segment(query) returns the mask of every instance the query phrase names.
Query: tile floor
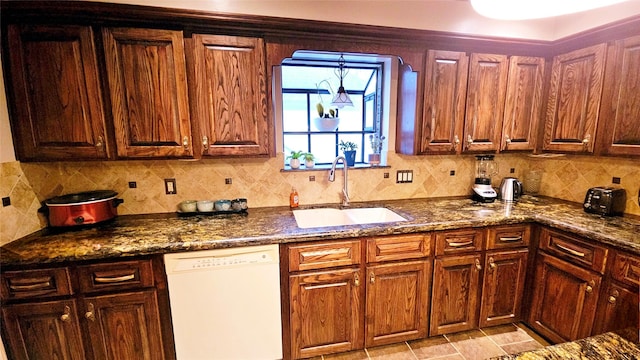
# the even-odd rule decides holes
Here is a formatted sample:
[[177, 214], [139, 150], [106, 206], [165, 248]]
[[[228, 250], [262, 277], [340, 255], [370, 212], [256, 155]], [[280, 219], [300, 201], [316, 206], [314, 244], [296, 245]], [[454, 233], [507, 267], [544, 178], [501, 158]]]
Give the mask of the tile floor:
[[447, 360], [467, 360], [486, 359], [497, 356], [542, 348], [550, 344], [523, 324], [510, 324], [435, 337], [366, 349], [357, 351], [335, 354], [314, 358], [314, 360], [422, 360], [428, 359]]

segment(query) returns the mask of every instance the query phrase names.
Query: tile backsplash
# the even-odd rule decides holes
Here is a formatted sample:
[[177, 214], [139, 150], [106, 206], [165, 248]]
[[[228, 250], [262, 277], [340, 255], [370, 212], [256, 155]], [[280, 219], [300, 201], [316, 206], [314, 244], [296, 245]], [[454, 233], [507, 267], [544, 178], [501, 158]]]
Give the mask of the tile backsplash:
[[[22, 163], [18, 162], [0, 163], [0, 197], [11, 197], [11, 205], [0, 209], [0, 245], [9, 242], [47, 226], [44, 217], [37, 213], [41, 201], [62, 194], [99, 189], [111, 189], [117, 191], [124, 202], [118, 209], [119, 214], [139, 214], [173, 212], [180, 201], [190, 199], [229, 199], [244, 197], [248, 199], [249, 207], [287, 206], [291, 187], [297, 187], [301, 204], [338, 203], [342, 185], [342, 173], [337, 173], [335, 182], [328, 182], [328, 170], [300, 171], [282, 171], [283, 153], [273, 159], [214, 159], [191, 161], [172, 160], [89, 162]], [[407, 156], [388, 153], [388, 163], [392, 166], [374, 169], [349, 169], [349, 190], [352, 202], [363, 201], [469, 195], [474, 174], [475, 160], [473, 155], [427, 156]], [[613, 177], [620, 177], [620, 185], [628, 191], [626, 213], [640, 215], [640, 208], [637, 202], [637, 193], [640, 186], [640, 162], [636, 159], [627, 159], [581, 156], [571, 156], [552, 158], [539, 158], [521, 154], [501, 154], [496, 156], [500, 174], [494, 177], [494, 186], [499, 186], [501, 177], [514, 176], [522, 179], [530, 169], [542, 171], [540, 194], [582, 203], [586, 189], [599, 185], [610, 185]], [[396, 170], [413, 170], [413, 183], [396, 184]], [[176, 178], [177, 195], [166, 195], [164, 185], [165, 178]], [[136, 188], [129, 188], [129, 182], [136, 182]], [[224, 179], [231, 179], [231, 184], [226, 184]]]

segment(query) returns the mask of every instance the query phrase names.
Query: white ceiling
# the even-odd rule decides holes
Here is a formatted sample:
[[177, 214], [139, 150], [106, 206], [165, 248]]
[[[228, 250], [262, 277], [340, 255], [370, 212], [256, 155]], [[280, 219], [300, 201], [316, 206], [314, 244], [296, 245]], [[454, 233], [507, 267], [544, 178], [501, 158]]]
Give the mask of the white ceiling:
[[539, 20], [515, 21], [502, 21], [485, 18], [475, 13], [467, 0], [284, 0], [103, 0], [90, 0], [95, 1], [211, 11], [241, 14], [245, 14], [328, 21], [452, 32], [464, 34], [545, 40], [554, 40], [611, 22], [640, 14], [640, 0], [632, 0], [602, 8], [577, 14]]

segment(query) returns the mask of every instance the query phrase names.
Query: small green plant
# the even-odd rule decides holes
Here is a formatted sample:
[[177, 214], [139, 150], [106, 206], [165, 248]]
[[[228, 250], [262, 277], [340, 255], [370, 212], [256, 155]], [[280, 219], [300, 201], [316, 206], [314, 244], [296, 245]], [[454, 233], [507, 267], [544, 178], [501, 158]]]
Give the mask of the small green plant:
[[305, 161], [313, 161], [315, 158], [313, 154], [311, 153], [306, 153], [302, 154], [302, 156]]
[[286, 160], [291, 159], [299, 159], [305, 154], [304, 152], [300, 150], [301, 151], [291, 151], [291, 154], [288, 156], [287, 156]]
[[339, 149], [344, 152], [347, 151], [352, 151], [356, 150], [358, 146], [357, 145], [356, 143], [349, 141], [340, 140], [339, 145]]

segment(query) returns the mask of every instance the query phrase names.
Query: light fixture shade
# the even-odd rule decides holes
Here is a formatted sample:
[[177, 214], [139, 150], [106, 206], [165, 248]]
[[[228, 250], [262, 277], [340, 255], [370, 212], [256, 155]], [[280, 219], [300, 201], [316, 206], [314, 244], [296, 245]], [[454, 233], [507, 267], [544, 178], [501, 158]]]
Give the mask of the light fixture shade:
[[332, 100], [331, 105], [341, 109], [346, 106], [354, 107], [352, 101], [346, 92], [343, 86], [340, 86], [337, 92]]
[[622, 2], [627, 0], [522, 0], [470, 0], [472, 6], [476, 12], [486, 17], [503, 20], [521, 20], [552, 17], [589, 10]]

